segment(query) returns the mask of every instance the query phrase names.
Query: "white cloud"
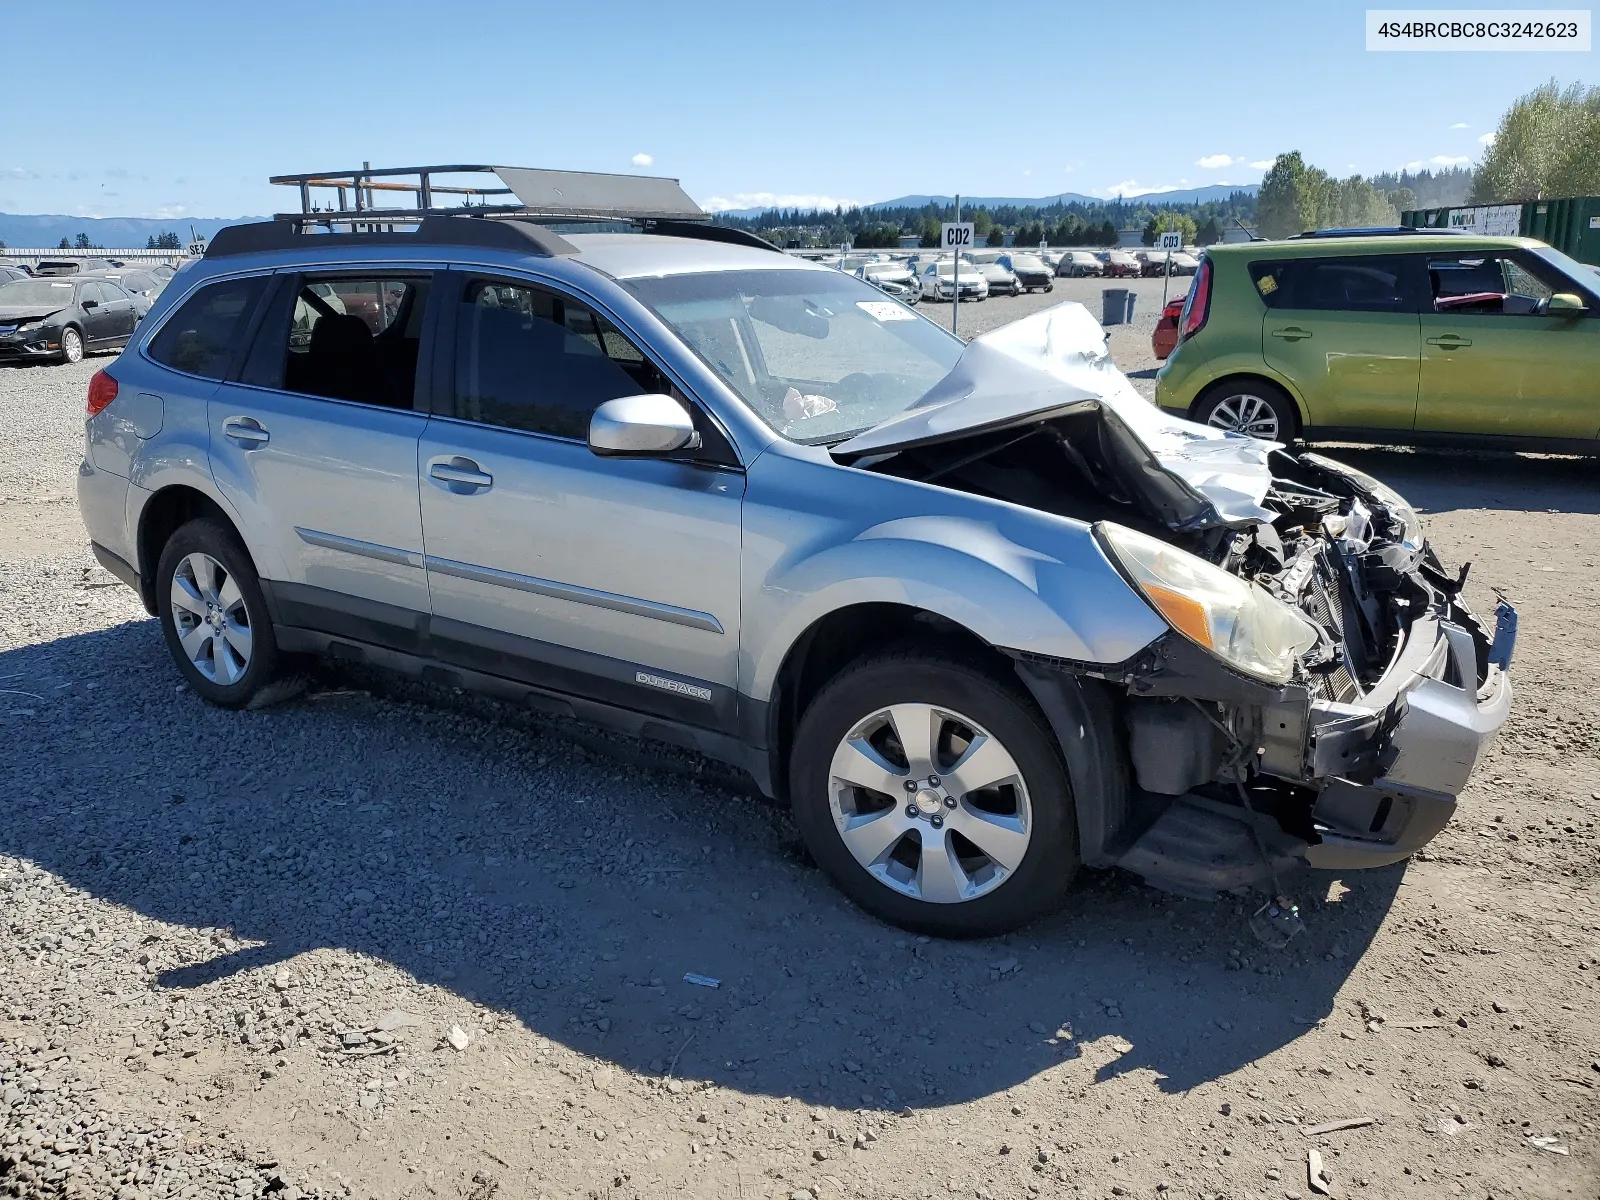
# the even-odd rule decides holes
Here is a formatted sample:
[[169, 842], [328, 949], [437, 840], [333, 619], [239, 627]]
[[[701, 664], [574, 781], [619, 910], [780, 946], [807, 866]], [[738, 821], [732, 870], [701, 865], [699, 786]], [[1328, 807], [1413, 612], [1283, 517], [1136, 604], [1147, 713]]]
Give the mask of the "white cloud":
[[1449, 130], [1460, 130], [1470, 128], [1469, 124], [1465, 122], [1458, 122], [1450, 125]]
[[1496, 132], [1489, 132], [1479, 136], [1477, 139], [1478, 142], [1486, 147], [1492, 145], [1496, 139]]
[[647, 153], [640, 152], [633, 155], [631, 160], [634, 166], [639, 167], [647, 167], [652, 165], [654, 161], [653, 156]]
[[1459, 156], [1436, 155], [1426, 160], [1415, 160], [1404, 164], [1402, 169], [1408, 171], [1415, 171], [1426, 168], [1437, 167], [1449, 167], [1465, 165], [1471, 162], [1470, 156], [1463, 155]]
[[37, 173], [22, 167], [7, 167], [0, 170], [0, 178], [11, 180], [32, 180], [41, 178]]
[[1176, 184], [1146, 185], [1132, 179], [1128, 179], [1114, 184], [1102, 189], [1092, 189], [1091, 194], [1104, 198], [1119, 196], [1131, 196], [1179, 190], [1185, 186], [1186, 180]]
[[1271, 169], [1275, 163], [1276, 159], [1260, 160], [1252, 161], [1248, 164], [1252, 169], [1265, 171]]
[[850, 208], [859, 205], [859, 201], [825, 195], [758, 192], [754, 193], [736, 193], [729, 197], [713, 196], [701, 202], [702, 207], [709, 212], [756, 208], [795, 208], [803, 210], [820, 209], [830, 210], [836, 207]]
[[1227, 154], [1210, 154], [1196, 160], [1196, 165], [1204, 169], [1213, 170], [1229, 166], [1238, 160]]

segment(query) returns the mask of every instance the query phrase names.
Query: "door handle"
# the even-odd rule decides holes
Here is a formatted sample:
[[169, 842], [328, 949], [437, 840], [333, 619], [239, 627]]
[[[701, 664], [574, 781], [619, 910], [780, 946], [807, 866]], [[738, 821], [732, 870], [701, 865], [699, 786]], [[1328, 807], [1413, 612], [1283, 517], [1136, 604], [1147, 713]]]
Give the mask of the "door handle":
[[246, 449], [258, 447], [267, 443], [270, 439], [270, 433], [254, 419], [249, 417], [236, 416], [228, 418], [223, 422], [223, 435]]
[[1472, 340], [1452, 333], [1435, 337], [1431, 337], [1427, 339], [1428, 344], [1447, 349], [1453, 349], [1472, 345]]
[[468, 458], [456, 456], [430, 461], [429, 466], [430, 478], [456, 494], [471, 494], [490, 489], [493, 484], [493, 476], [482, 471], [478, 463]]
[[1272, 336], [1291, 342], [1311, 338], [1313, 335], [1311, 331], [1292, 326], [1270, 331]]

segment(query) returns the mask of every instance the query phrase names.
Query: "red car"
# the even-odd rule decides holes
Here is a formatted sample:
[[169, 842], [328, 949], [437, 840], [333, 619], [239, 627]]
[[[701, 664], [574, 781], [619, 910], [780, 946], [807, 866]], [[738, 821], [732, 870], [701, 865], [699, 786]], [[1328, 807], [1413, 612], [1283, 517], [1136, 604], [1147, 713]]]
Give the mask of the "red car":
[[1165, 360], [1176, 347], [1178, 340], [1179, 323], [1186, 296], [1180, 295], [1169, 300], [1163, 309], [1152, 336], [1153, 352], [1158, 359]]
[[1128, 252], [1120, 249], [1098, 254], [1104, 265], [1104, 277], [1140, 277], [1142, 268], [1137, 259]]

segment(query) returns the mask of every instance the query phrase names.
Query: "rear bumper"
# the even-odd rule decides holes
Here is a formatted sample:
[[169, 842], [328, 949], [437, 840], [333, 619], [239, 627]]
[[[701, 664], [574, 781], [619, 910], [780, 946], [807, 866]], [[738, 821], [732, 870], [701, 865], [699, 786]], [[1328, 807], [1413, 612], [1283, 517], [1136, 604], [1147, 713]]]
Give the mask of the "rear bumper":
[[142, 594], [142, 581], [136, 568], [108, 549], [97, 542], [91, 542], [91, 550], [96, 560], [109, 572], [136, 592]]
[[[1313, 703], [1308, 733], [1307, 766], [1322, 786], [1311, 814], [1318, 840], [1302, 853], [1310, 866], [1337, 869], [1380, 867], [1404, 859], [1429, 842], [1453, 817], [1458, 801], [1482, 753], [1508, 717], [1514, 693], [1508, 672], [1493, 661], [1509, 659], [1497, 643], [1492, 649], [1470, 613], [1457, 604], [1454, 621], [1432, 619], [1420, 622], [1401, 661], [1370, 697], [1355, 705]], [[1515, 628], [1515, 613], [1502, 604], [1498, 628]]]

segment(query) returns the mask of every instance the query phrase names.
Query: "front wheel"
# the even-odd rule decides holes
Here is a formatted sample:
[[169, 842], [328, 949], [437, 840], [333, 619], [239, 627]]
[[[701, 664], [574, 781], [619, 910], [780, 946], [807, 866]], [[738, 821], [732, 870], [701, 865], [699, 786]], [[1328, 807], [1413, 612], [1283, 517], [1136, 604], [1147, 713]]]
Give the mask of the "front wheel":
[[975, 664], [912, 648], [857, 661], [822, 689], [801, 718], [791, 757], [791, 795], [796, 823], [811, 853], [841, 889], [867, 911], [892, 924], [937, 936], [982, 937], [1008, 932], [1057, 906], [1079, 866], [1075, 809], [1064, 766], [1049, 727], [1016, 686]]
[[180, 527], [165, 544], [157, 567], [156, 588], [159, 618], [169, 650], [184, 679], [200, 697], [226, 708], [244, 707], [275, 678], [279, 656], [265, 601], [250, 556], [231, 531], [214, 521], [199, 518]]
[[1207, 390], [1194, 406], [1193, 419], [1211, 427], [1275, 442], [1289, 443], [1297, 436], [1299, 425], [1298, 414], [1292, 400], [1279, 388], [1263, 380], [1246, 379], [1235, 381], [1224, 381]]
[[84, 344], [81, 333], [75, 328], [69, 327], [63, 331], [61, 338], [61, 356], [63, 363], [74, 364], [81, 362], [84, 357]]

